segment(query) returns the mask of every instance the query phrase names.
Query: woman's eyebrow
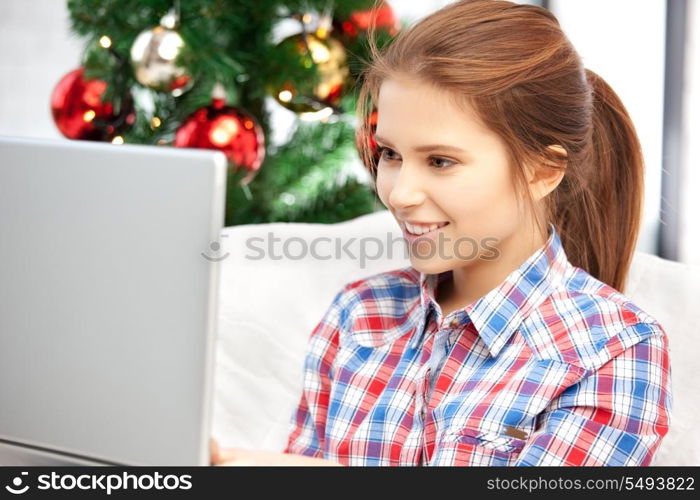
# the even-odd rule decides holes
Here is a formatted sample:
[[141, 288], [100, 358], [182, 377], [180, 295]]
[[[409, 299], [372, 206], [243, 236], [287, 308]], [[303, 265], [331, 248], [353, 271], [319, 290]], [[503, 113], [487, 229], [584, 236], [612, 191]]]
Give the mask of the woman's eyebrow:
[[[441, 150], [452, 151], [462, 153], [466, 153], [466, 151], [462, 149], [458, 148], [454, 146], [446, 145], [435, 144], [433, 145], [424, 145], [412, 148], [416, 152], [426, 152], [436, 150]], [[394, 148], [391, 142], [375, 134], [374, 137], [375, 141], [383, 143], [390, 147]]]

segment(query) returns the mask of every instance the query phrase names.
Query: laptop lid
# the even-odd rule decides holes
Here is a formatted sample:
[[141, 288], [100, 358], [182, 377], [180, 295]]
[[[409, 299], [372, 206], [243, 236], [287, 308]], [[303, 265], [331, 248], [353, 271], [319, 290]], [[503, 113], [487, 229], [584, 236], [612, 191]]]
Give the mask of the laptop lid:
[[223, 153], [203, 150], [94, 142], [0, 137], [0, 442], [8, 448], [20, 446], [44, 456], [58, 454], [80, 460], [129, 465], [208, 465], [218, 286], [218, 263], [214, 249], [224, 222], [227, 163]]

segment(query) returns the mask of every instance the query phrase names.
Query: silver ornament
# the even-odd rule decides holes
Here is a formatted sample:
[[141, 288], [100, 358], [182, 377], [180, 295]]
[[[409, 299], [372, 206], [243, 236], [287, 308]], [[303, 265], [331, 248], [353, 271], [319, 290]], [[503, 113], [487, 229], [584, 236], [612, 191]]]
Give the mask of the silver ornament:
[[175, 64], [176, 59], [184, 46], [184, 42], [178, 31], [162, 25], [142, 31], [134, 41], [130, 51], [131, 61], [136, 80], [143, 85], [158, 91], [168, 92], [175, 96], [179, 96], [191, 87], [194, 83], [192, 78], [184, 68]]

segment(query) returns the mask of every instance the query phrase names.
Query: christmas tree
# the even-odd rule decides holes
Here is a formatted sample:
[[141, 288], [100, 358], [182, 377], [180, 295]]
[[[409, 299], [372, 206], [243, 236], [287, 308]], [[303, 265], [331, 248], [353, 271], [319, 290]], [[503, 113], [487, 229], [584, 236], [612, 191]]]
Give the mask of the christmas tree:
[[[391, 41], [401, 28], [389, 4], [375, 0], [317, 0], [295, 1], [259, 0], [67, 0], [72, 32], [86, 42], [81, 64], [57, 83], [52, 99], [52, 112], [58, 128], [68, 138], [178, 147], [196, 147], [223, 150], [229, 161], [225, 226], [266, 222], [340, 222], [383, 208], [369, 184], [351, 173], [357, 159], [355, 106], [358, 80], [368, 55], [367, 32], [374, 27], [379, 47]], [[287, 141], [271, 144], [270, 101], [295, 113]], [[298, 32], [277, 40], [274, 35], [281, 22], [298, 24]]]

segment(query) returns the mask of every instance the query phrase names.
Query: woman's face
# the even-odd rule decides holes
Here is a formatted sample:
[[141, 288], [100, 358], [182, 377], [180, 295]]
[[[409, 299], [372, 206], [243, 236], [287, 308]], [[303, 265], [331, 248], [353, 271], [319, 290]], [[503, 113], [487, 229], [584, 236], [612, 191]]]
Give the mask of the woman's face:
[[[501, 138], [481, 124], [471, 110], [467, 113], [449, 100], [448, 94], [431, 86], [411, 80], [388, 79], [382, 84], [377, 102], [378, 118], [375, 138], [380, 148], [376, 185], [379, 198], [397, 220], [408, 240], [413, 268], [430, 274], [471, 264], [482, 258], [493, 257], [500, 241], [513, 236], [520, 226], [518, 198], [511, 180], [506, 147]], [[447, 223], [447, 225], [418, 238], [406, 234], [406, 221], [420, 223]]]

